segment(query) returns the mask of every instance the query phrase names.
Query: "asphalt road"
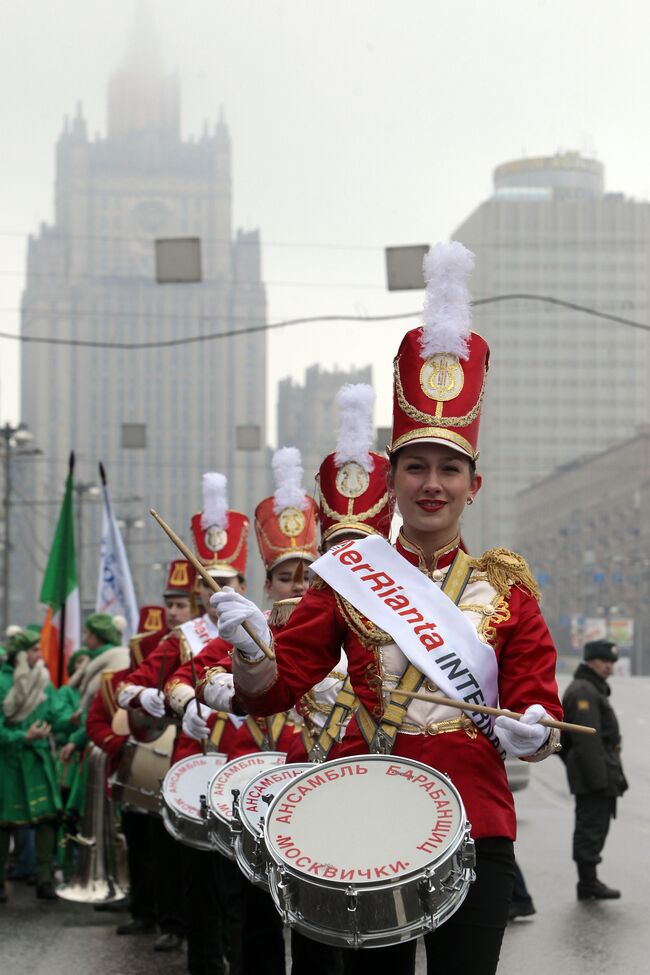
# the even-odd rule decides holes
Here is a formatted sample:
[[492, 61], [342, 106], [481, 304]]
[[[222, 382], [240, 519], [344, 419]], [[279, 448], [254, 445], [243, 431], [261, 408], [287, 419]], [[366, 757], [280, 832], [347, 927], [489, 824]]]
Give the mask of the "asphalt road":
[[[619, 815], [610, 832], [600, 873], [605, 882], [622, 889], [621, 901], [582, 903], [575, 899], [575, 870], [570, 855], [573, 809], [561, 760], [553, 757], [533, 768], [529, 787], [516, 795], [519, 820], [517, 855], [536, 906], [536, 916], [509, 924], [504, 942], [499, 973], [503, 975], [643, 975], [650, 969], [650, 875], [647, 867], [650, 844], [650, 766], [647, 757], [650, 752], [650, 679], [646, 678], [613, 679], [613, 703], [623, 729], [625, 769], [631, 788], [619, 804]], [[154, 975], [182, 975], [186, 970], [183, 953], [164, 955], [152, 952], [152, 936], [118, 937], [114, 925], [127, 916], [98, 913], [85, 906], [37, 901], [32, 887], [14, 883], [8, 904], [0, 906], [0, 973], [16, 975]], [[418, 973], [425, 972], [424, 959], [420, 957]]]

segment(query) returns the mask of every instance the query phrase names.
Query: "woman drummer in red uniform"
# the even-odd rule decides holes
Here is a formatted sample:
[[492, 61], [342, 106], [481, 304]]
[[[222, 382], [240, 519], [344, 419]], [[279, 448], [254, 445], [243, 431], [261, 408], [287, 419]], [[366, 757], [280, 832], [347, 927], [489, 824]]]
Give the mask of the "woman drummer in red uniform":
[[[434, 246], [425, 259], [427, 294], [423, 326], [406, 333], [394, 363], [394, 420], [388, 483], [404, 522], [390, 563], [399, 562], [388, 589], [377, 567], [358, 558], [367, 542], [353, 543], [360, 551], [327, 555], [315, 565], [318, 577], [274, 642], [261, 612], [241, 595], [226, 591], [211, 597], [218, 609], [220, 635], [234, 645], [233, 671], [238, 702], [250, 713], [267, 714], [286, 709], [332, 670], [344, 646], [349, 674], [360, 705], [348, 728], [339, 755], [382, 751], [417, 760], [447, 773], [462, 796], [477, 848], [476, 879], [462, 908], [425, 939], [430, 973], [457, 970], [483, 975], [496, 971], [511, 896], [514, 871], [515, 810], [504, 767], [504, 754], [537, 762], [558, 749], [558, 733], [539, 723], [544, 716], [561, 717], [555, 677], [556, 652], [538, 605], [536, 585], [522, 557], [501, 548], [470, 559], [460, 537], [460, 520], [466, 505], [473, 503], [482, 483], [476, 469], [478, 430], [489, 357], [486, 341], [469, 330], [470, 312], [466, 281], [474, 258], [460, 243]], [[414, 941], [393, 947], [354, 952], [346, 964], [349, 972], [376, 971], [385, 964], [407, 973], [414, 963]], [[441, 689], [450, 697], [498, 705], [525, 714], [521, 721], [499, 716], [494, 723], [456, 708], [398, 695], [398, 691], [433, 693]], [[395, 643], [393, 617], [408, 616], [403, 597], [414, 571], [429, 595], [427, 615], [399, 645]], [[342, 572], [335, 560], [364, 571], [368, 586], [383, 597], [373, 620], [358, 609], [358, 593], [350, 588], [351, 571]], [[276, 660], [267, 659], [240, 625], [244, 619], [263, 640], [273, 644]], [[476, 687], [462, 692], [458, 674], [469, 674]], [[458, 693], [448, 694], [448, 677]], [[440, 587], [456, 607], [440, 597]], [[363, 477], [357, 468], [348, 477]]]

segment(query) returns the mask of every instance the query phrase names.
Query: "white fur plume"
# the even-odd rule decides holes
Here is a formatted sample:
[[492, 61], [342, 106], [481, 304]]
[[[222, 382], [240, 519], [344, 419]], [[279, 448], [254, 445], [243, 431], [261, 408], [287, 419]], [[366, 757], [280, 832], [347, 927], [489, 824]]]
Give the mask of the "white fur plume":
[[202, 482], [203, 504], [201, 526], [205, 530], [213, 526], [224, 529], [227, 527], [228, 517], [227, 479], [225, 475], [215, 472], [203, 473]]
[[121, 615], [115, 615], [112, 619], [113, 625], [119, 634], [122, 634], [125, 630], [127, 626], [127, 621], [125, 617]]
[[437, 353], [450, 353], [466, 360], [468, 356], [468, 343], [471, 321], [470, 296], [467, 281], [474, 267], [474, 254], [458, 242], [454, 241], [449, 243], [439, 243], [432, 246], [424, 258], [423, 265], [426, 288], [424, 310], [424, 322], [421, 340], [422, 358], [427, 359]]
[[350, 461], [355, 461], [369, 474], [375, 465], [369, 452], [374, 443], [375, 437], [373, 418], [373, 411], [376, 395], [373, 387], [367, 384], [347, 384], [341, 387], [335, 398], [339, 411], [340, 421], [335, 458], [336, 467], [340, 467]]
[[10, 624], [7, 628], [5, 632], [5, 638], [9, 639], [16, 634], [21, 632], [21, 627], [14, 624]]
[[272, 460], [272, 466], [276, 488], [274, 496], [274, 510], [277, 515], [286, 507], [294, 507], [304, 511], [307, 506], [307, 496], [302, 484], [304, 470], [303, 469], [300, 451], [294, 447], [282, 447], [275, 451]]

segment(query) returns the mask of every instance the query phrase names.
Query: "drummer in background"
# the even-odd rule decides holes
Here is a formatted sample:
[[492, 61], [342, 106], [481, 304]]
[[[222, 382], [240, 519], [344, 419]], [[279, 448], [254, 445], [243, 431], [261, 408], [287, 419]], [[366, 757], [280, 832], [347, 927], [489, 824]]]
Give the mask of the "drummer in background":
[[[473, 255], [458, 243], [434, 246], [423, 262], [428, 287], [423, 326], [406, 333], [395, 361], [394, 416], [389, 483], [404, 521], [395, 547], [402, 558], [440, 586], [448, 576], [459, 583], [454, 600], [490, 655], [485, 666], [495, 671], [500, 706], [524, 713], [522, 722], [502, 716], [482, 729], [459, 710], [411, 699], [404, 709], [390, 689], [400, 686], [432, 692], [438, 686], [413, 665], [388, 634], [320, 579], [316, 579], [282, 632], [274, 640], [261, 611], [233, 590], [213, 595], [221, 636], [234, 644], [233, 670], [238, 702], [249, 712], [265, 715], [291, 706], [337, 664], [342, 642], [348, 657], [349, 673], [360, 704], [349, 725], [340, 755], [387, 750], [447, 772], [462, 796], [477, 846], [476, 880], [460, 910], [426, 939], [429, 972], [457, 971], [488, 975], [496, 971], [513, 886], [516, 819], [502, 754], [539, 762], [557, 750], [559, 734], [539, 722], [546, 714], [561, 717], [555, 677], [556, 652], [538, 605], [536, 584], [523, 558], [504, 549], [493, 549], [472, 560], [465, 556], [459, 525], [465, 506], [474, 502], [482, 483], [476, 471], [478, 428], [489, 354], [486, 342], [471, 330], [467, 278], [473, 266]], [[345, 953], [348, 972], [373, 972], [388, 964], [401, 973], [414, 970], [415, 941], [388, 948]], [[240, 625], [245, 620], [263, 640], [274, 643], [276, 660], [267, 659]], [[461, 638], [455, 648], [462, 661], [464, 650]]]
[[[265, 593], [272, 603], [272, 609], [266, 615], [274, 633], [285, 623], [308, 586], [307, 572], [310, 564], [316, 556], [317, 508], [302, 486], [303, 471], [299, 451], [295, 448], [282, 448], [273, 455], [272, 464], [276, 486], [275, 494], [259, 503], [255, 512], [255, 528], [260, 553], [266, 569]], [[218, 639], [208, 645], [195, 659], [193, 669], [188, 663], [181, 667], [168, 682], [165, 689], [171, 707], [183, 716], [183, 730], [197, 742], [208, 739], [213, 747], [227, 755], [229, 760], [259, 751], [290, 751], [293, 741], [300, 741], [300, 726], [295, 725], [296, 713], [282, 713], [263, 718], [237, 717], [225, 711], [217, 712], [215, 729], [222, 729], [217, 740], [207, 721], [214, 721], [216, 711], [196, 706], [194, 676], [199, 687], [208, 679], [214, 679], [227, 702], [232, 699], [231, 646]], [[268, 893], [250, 883], [240, 876], [238, 881], [243, 895], [242, 975], [257, 975], [260, 969], [260, 945], [263, 945], [264, 969], [270, 975], [285, 975], [283, 924]], [[237, 870], [229, 861], [222, 860], [229, 868]]]
[[[117, 769], [124, 749], [129, 739], [129, 733], [121, 734], [112, 727], [118, 710], [115, 689], [157, 644], [166, 632], [161, 628], [165, 614], [161, 606], [146, 606], [140, 609], [138, 632], [129, 642], [130, 666], [122, 670], [106, 670], [102, 671], [100, 688], [90, 704], [86, 720], [86, 729], [90, 740], [107, 754], [106, 787], [110, 795], [109, 778]], [[116, 930], [118, 935], [129, 935], [154, 930], [159, 919], [157, 885], [149, 867], [155, 860], [150, 839], [150, 815], [123, 807], [120, 811], [121, 826], [126, 840], [129, 883], [129, 906], [131, 920], [119, 925]]]
[[[223, 958], [227, 953], [231, 975], [240, 975], [241, 928], [240, 874], [237, 868], [219, 854], [201, 851], [182, 844], [169, 837], [167, 842], [174, 845], [176, 856], [182, 863], [187, 930], [188, 968], [190, 975], [219, 975], [227, 969]], [[162, 716], [165, 712], [164, 692], [156, 690], [167, 681], [172, 688], [180, 682], [174, 674], [183, 663], [187, 663], [190, 698], [194, 697], [191, 660], [197, 660], [201, 650], [212, 640], [218, 641], [220, 659], [228, 653], [230, 645], [218, 639], [216, 628], [216, 613], [209, 603], [210, 588], [199, 579], [198, 592], [208, 611], [180, 626], [162, 642], [151, 657], [129, 678], [118, 695], [119, 705], [137, 709], [139, 704], [152, 714]], [[203, 509], [192, 518], [192, 529], [197, 557], [210, 575], [220, 583], [244, 592], [249, 522], [243, 513], [228, 509], [227, 480], [223, 474], [212, 472], [203, 475]], [[229, 742], [233, 744], [242, 719], [210, 713], [205, 736], [209, 750], [227, 752]], [[204, 745], [199, 739], [182, 732], [177, 736], [172, 757], [172, 764], [192, 755], [202, 753]], [[176, 897], [182, 886], [176, 884]]]

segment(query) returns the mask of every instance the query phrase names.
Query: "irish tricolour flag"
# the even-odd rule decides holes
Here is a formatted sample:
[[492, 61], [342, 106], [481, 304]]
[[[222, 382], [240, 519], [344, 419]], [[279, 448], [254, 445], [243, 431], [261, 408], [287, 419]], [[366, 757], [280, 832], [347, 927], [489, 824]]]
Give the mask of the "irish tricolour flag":
[[67, 681], [67, 662], [70, 656], [80, 645], [80, 602], [76, 563], [74, 532], [73, 483], [74, 454], [71, 454], [65, 492], [41, 589], [40, 601], [48, 607], [41, 638], [41, 652], [48, 666], [52, 683], [57, 687]]

